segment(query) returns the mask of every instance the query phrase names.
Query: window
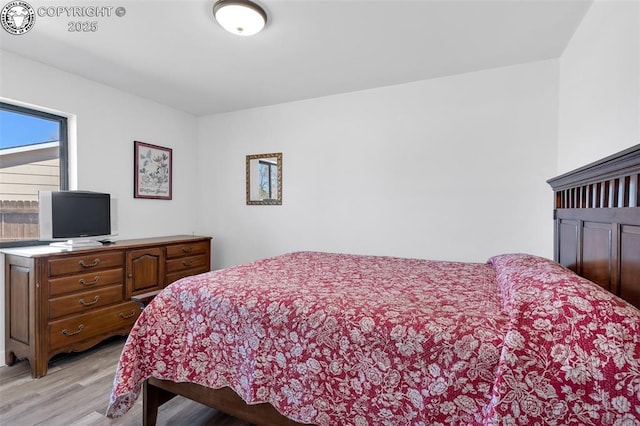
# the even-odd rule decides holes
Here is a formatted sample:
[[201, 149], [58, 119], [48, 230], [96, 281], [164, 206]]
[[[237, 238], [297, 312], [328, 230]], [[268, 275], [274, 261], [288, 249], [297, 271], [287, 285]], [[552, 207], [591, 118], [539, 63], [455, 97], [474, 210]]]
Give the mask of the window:
[[261, 200], [268, 199], [273, 199], [277, 198], [277, 180], [278, 176], [277, 171], [277, 163], [272, 161], [264, 160], [259, 160], [259, 168], [258, 173], [260, 198]]
[[0, 247], [35, 244], [38, 239], [38, 191], [68, 189], [67, 144], [67, 118], [48, 113], [6, 103], [0, 101]]

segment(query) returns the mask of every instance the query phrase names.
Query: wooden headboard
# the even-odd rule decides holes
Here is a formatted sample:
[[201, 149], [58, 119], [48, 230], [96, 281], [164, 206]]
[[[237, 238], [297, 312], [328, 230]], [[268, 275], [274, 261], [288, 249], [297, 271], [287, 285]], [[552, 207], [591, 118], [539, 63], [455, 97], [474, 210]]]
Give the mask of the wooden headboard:
[[555, 222], [554, 239], [554, 257], [556, 261], [640, 308], [640, 144], [623, 151], [547, 181], [553, 189], [555, 195], [554, 218]]

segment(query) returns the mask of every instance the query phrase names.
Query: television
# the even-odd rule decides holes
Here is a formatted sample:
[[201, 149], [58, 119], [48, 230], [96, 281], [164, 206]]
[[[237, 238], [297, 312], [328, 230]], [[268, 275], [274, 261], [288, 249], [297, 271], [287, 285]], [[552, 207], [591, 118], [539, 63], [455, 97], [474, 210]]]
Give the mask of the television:
[[110, 237], [117, 234], [117, 200], [106, 193], [83, 191], [39, 191], [39, 229], [41, 241], [52, 241], [51, 246], [68, 248], [101, 246]]

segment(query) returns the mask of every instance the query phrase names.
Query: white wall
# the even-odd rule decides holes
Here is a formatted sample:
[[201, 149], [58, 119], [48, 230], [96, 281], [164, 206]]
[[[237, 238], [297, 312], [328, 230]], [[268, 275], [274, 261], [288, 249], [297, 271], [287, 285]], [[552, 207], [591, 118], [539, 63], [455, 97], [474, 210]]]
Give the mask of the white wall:
[[[159, 104], [139, 98], [5, 51], [0, 51], [2, 64], [0, 76], [0, 97], [46, 108], [72, 116], [72, 122], [77, 124], [77, 138], [70, 142], [76, 146], [78, 167], [74, 177], [78, 189], [110, 192], [119, 198], [119, 239], [199, 232], [195, 227], [196, 210], [194, 206], [200, 194], [193, 165], [197, 156], [196, 149], [196, 119], [192, 116]], [[133, 144], [135, 140], [173, 148], [173, 201], [133, 199]], [[0, 360], [4, 361], [4, 311], [0, 316]], [[0, 299], [4, 298], [4, 273], [0, 277]], [[4, 307], [4, 301], [0, 300], [0, 306]]]
[[[558, 61], [551, 60], [310, 100], [205, 117], [199, 119], [199, 177], [207, 186], [202, 197], [201, 229], [216, 238], [215, 268], [222, 267], [294, 250], [316, 250], [485, 262], [493, 254], [522, 251], [552, 257], [552, 193], [545, 181], [556, 173], [558, 100]], [[245, 206], [245, 155], [283, 151], [283, 206]]]
[[558, 172], [563, 173], [640, 143], [640, 1], [595, 0], [560, 59], [560, 102], [558, 160]]
[[[76, 125], [76, 137], [77, 173], [74, 173], [78, 189], [109, 192], [119, 198], [119, 238], [128, 238], [193, 232], [196, 213], [190, 206], [199, 198], [199, 192], [195, 185], [197, 181], [193, 164], [196, 157], [196, 120], [193, 116], [176, 110], [79, 77], [2, 50], [2, 72], [0, 76], [0, 96], [73, 116]], [[133, 140], [141, 141], [173, 149], [173, 201], [133, 199]]]

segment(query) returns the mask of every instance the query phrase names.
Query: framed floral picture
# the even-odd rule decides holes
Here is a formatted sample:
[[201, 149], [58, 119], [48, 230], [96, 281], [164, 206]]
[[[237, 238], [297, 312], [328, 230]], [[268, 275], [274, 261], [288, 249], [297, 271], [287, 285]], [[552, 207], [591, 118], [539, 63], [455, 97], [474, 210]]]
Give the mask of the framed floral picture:
[[172, 200], [172, 149], [136, 141], [134, 141], [134, 198], [140, 198], [161, 199]]

